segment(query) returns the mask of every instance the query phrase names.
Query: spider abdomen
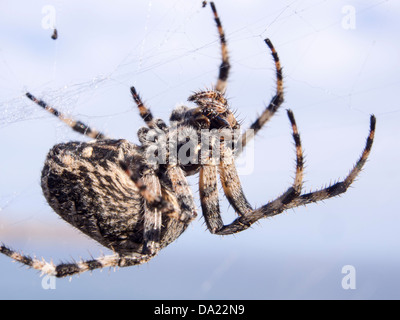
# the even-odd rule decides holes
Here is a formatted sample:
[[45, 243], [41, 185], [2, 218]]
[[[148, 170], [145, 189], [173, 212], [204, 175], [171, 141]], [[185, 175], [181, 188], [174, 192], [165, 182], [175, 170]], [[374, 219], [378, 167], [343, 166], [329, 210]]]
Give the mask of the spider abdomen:
[[140, 252], [143, 244], [143, 201], [136, 186], [120, 167], [119, 162], [128, 159], [140, 158], [140, 151], [139, 147], [124, 140], [95, 140], [91, 142], [72, 142], [55, 145], [49, 152], [43, 169], [41, 181], [43, 192], [49, 204], [60, 217], [90, 237], [101, 243], [101, 244], [118, 252]]

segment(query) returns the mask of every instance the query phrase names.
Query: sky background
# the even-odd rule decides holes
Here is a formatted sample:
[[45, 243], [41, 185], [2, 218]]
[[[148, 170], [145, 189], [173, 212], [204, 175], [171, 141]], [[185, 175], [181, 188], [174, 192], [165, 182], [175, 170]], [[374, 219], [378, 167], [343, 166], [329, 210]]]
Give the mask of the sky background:
[[[359, 0], [225, 1], [215, 1], [225, 30], [232, 66], [227, 95], [245, 129], [268, 103], [275, 89], [273, 60], [263, 40], [270, 37], [278, 51], [284, 70], [285, 102], [281, 110], [255, 140], [254, 157], [247, 160], [241, 179], [246, 196], [255, 207], [261, 206], [285, 191], [293, 179], [295, 154], [285, 109], [292, 109], [296, 117], [306, 157], [305, 191], [319, 188], [344, 177], [359, 157], [368, 134], [370, 113], [377, 116], [376, 140], [368, 163], [359, 178], [345, 195], [261, 221], [245, 232], [232, 236], [219, 237], [209, 233], [200, 217], [190, 225], [185, 233], [146, 265], [122, 269], [97, 271], [69, 279], [57, 279], [55, 290], [45, 290], [38, 273], [11, 262], [9, 258], [0, 255], [0, 299], [361, 299], [400, 299], [400, 220], [398, 192], [400, 150], [399, 146], [400, 30], [400, 2], [393, 0]], [[24, 97], [27, 90], [65, 113], [86, 123], [113, 137], [137, 142], [136, 131], [143, 125], [128, 90], [133, 84], [156, 116], [167, 120], [173, 108], [186, 100], [193, 91], [213, 86], [221, 59], [218, 36], [210, 8], [201, 8], [201, 1], [60, 1], [18, 1], [0, 0], [0, 241], [25, 253], [57, 262], [94, 256], [109, 252], [62, 221], [45, 202], [40, 186], [40, 174], [47, 152], [54, 144], [72, 140], [87, 141]], [[356, 290], [342, 289], [342, 268], [347, 265], [355, 266], [356, 274]], [[49, 9], [55, 9], [55, 24], [60, 38], [51, 40], [52, 30], [47, 28]], [[235, 217], [221, 194], [224, 222], [229, 223]], [[189, 178], [198, 200], [198, 176]]]

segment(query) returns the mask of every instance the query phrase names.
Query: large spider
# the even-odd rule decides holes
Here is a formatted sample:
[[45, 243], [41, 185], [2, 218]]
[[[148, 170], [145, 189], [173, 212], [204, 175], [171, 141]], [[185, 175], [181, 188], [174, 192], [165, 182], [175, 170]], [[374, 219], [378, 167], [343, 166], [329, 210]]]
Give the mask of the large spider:
[[[366, 161], [373, 143], [376, 119], [371, 115], [369, 136], [361, 156], [345, 179], [326, 188], [301, 195], [303, 175], [303, 158], [300, 138], [292, 110], [287, 111], [292, 128], [296, 151], [296, 172], [293, 184], [278, 198], [257, 209], [251, 206], [244, 195], [234, 163], [234, 159], [246, 145], [280, 107], [284, 100], [282, 71], [278, 55], [270, 40], [264, 40], [271, 52], [275, 63], [277, 82], [276, 93], [260, 117], [239, 138], [235, 134], [240, 127], [224, 96], [230, 66], [225, 35], [215, 5], [211, 1], [210, 5], [218, 28], [222, 52], [222, 61], [217, 82], [214, 89], [195, 93], [187, 99], [196, 104], [194, 108], [183, 106], [176, 108], [171, 114], [169, 127], [162, 120], [154, 118], [132, 86], [131, 93], [140, 113], [147, 126], [138, 130], [139, 146], [124, 140], [114, 140], [80, 122], [67, 117], [27, 92], [27, 97], [62, 120], [74, 130], [95, 140], [88, 142], [70, 142], [56, 145], [49, 152], [42, 173], [41, 183], [44, 194], [50, 206], [66, 221], [107, 248], [113, 250], [114, 254], [80, 262], [64, 263], [57, 265], [25, 256], [1, 244], [0, 252], [45, 274], [62, 277], [106, 267], [124, 267], [142, 264], [150, 260], [163, 248], [178, 238], [197, 215], [194, 200], [186, 177], [199, 172], [199, 187], [202, 211], [208, 229], [212, 234], [227, 235], [243, 231], [262, 218], [274, 216], [288, 209], [334, 197], [345, 192], [360, 172]], [[224, 225], [220, 212], [217, 182], [218, 174], [226, 197], [238, 216], [231, 224]], [[205, 147], [196, 140], [190, 156], [193, 160], [201, 154], [201, 161], [183, 161], [184, 157], [170, 157], [188, 144], [188, 136], [194, 135], [199, 139], [206, 130], [210, 143]], [[217, 150], [220, 157], [215, 158], [212, 153]], [[160, 161], [164, 149], [164, 161]]]

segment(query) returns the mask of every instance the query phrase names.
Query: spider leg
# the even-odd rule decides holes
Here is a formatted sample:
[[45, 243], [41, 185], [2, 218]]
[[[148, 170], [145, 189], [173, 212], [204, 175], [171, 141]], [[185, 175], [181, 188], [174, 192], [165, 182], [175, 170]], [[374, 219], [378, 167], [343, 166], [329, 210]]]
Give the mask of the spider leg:
[[221, 161], [219, 165], [219, 169], [220, 179], [223, 189], [225, 195], [227, 199], [238, 215], [241, 216], [245, 215], [253, 211], [253, 209], [246, 198], [243, 192], [238, 174], [235, 165], [233, 156], [224, 154], [223, 155], [221, 151], [222, 156]]
[[169, 164], [166, 168], [166, 172], [163, 178], [164, 183], [172, 190], [178, 202], [180, 212], [174, 210], [174, 214], [170, 214], [170, 216], [180, 221], [185, 222], [189, 222], [194, 219], [197, 215], [196, 208], [192, 192], [190, 187], [188, 183], [183, 170], [179, 166]]
[[94, 129], [79, 121], [66, 117], [66, 116], [47, 104], [47, 103], [43, 101], [38, 99], [30, 93], [28, 91], [26, 94], [27, 97], [38, 105], [46, 110], [58, 118], [65, 123], [75, 131], [79, 133], [87, 136], [94, 139], [107, 139], [107, 137], [102, 133]]
[[[144, 241], [143, 254], [154, 254], [160, 250], [160, 245], [162, 222], [162, 217], [161, 210], [149, 206], [147, 202], [145, 202], [144, 207], [144, 234], [143, 239]], [[154, 174], [143, 176], [143, 181], [146, 186], [153, 191], [156, 196], [162, 197], [161, 186], [158, 178]]]
[[193, 196], [183, 171], [180, 167], [173, 165], [168, 165], [162, 178], [163, 185], [161, 191], [161, 196], [153, 190], [154, 185], [149, 184], [144, 178], [146, 175], [154, 181], [154, 179], [158, 179], [154, 172], [142, 174], [140, 173], [146, 171], [145, 166], [141, 166], [132, 170], [126, 162], [120, 162], [121, 168], [129, 175], [131, 179], [136, 185], [140, 194], [145, 199], [147, 207], [152, 210], [157, 209], [163, 214], [165, 214], [177, 220], [184, 222], [189, 222], [197, 216]]
[[276, 87], [276, 92], [274, 96], [267, 107], [263, 112], [251, 126], [242, 134], [241, 139], [242, 150], [246, 145], [258, 132], [270, 119], [275, 113], [284, 101], [283, 82], [282, 68], [280, 62], [277, 52], [274, 47], [272, 43], [269, 39], [265, 39], [265, 43], [267, 44], [270, 49], [275, 63], [276, 75], [277, 86]]
[[156, 253], [151, 254], [133, 255], [124, 255], [116, 254], [105, 256], [90, 260], [68, 263], [63, 263], [56, 265], [51, 262], [47, 262], [43, 259], [39, 260], [19, 253], [9, 248], [4, 245], [0, 245], [0, 252], [8, 256], [16, 261], [28, 266], [29, 267], [41, 271], [42, 274], [53, 276], [60, 278], [98, 269], [109, 267], [127, 267], [142, 264], [147, 262], [154, 257]]
[[[292, 200], [290, 204], [285, 207], [284, 210], [328, 199], [339, 195], [347, 191], [348, 187], [352, 184], [361, 171], [367, 160], [371, 150], [374, 139], [376, 124], [376, 119], [373, 114], [370, 119], [370, 131], [366, 143], [365, 147], [359, 159], [356, 163], [353, 168], [343, 181], [338, 182], [326, 188], [305, 194], [299, 196]], [[268, 216], [274, 215], [274, 212], [267, 206], [265, 208], [265, 215]]]
[[[139, 192], [145, 200], [144, 215], [144, 245], [142, 253], [145, 254], [155, 255], [161, 248], [160, 244], [162, 240], [165, 246], [176, 238], [175, 232], [179, 234], [185, 229], [185, 225], [197, 215], [194, 208], [194, 203], [189, 186], [187, 184], [186, 180], [183, 176], [183, 172], [179, 172], [179, 167], [176, 174], [172, 169], [160, 179], [152, 172], [145, 173], [141, 177], [139, 173], [145, 171], [144, 166], [131, 169], [128, 164], [121, 162], [120, 164], [123, 170], [127, 173], [138, 188]], [[166, 232], [161, 240], [161, 231], [164, 215], [173, 218], [166, 221], [168, 227]]]
[[[240, 217], [228, 225], [223, 225], [219, 210], [217, 183], [217, 172], [215, 166], [202, 166], [200, 173], [200, 195], [203, 212], [206, 222], [210, 232], [221, 235], [236, 233], [244, 230], [263, 216], [251, 207], [244, 195], [236, 169], [233, 162], [233, 156], [222, 157], [219, 167], [221, 182], [226, 196], [229, 202]], [[282, 196], [275, 200], [274, 205], [278, 206], [281, 203], [288, 203], [301, 193], [303, 173], [303, 158], [300, 138], [294, 117], [292, 112], [288, 109], [288, 116], [292, 126], [293, 133], [296, 149], [296, 175], [293, 184]]]
[[172, 203], [165, 200], [158, 192], [154, 192], [152, 188], [156, 186], [152, 184], [157, 178], [154, 172], [148, 171], [146, 170], [144, 165], [138, 164], [133, 170], [128, 163], [121, 161], [120, 166], [135, 184], [140, 194], [146, 202], [146, 206], [151, 210], [160, 210], [162, 214], [177, 214], [173, 212], [180, 209]]
[[346, 178], [342, 181], [334, 184], [329, 187], [311, 193], [300, 195], [300, 189], [298, 184], [296, 181], [299, 181], [299, 177], [295, 177], [295, 182], [293, 186], [288, 189], [283, 195], [254, 211], [250, 213], [239, 217], [229, 225], [223, 227], [216, 233], [223, 235], [239, 232], [245, 230], [258, 220], [265, 217], [270, 217], [279, 214], [288, 209], [311, 203], [313, 203], [337, 196], [347, 191], [348, 187], [350, 186], [361, 171], [366, 162], [371, 150], [374, 138], [376, 121], [375, 117], [371, 115], [370, 124], [370, 130], [365, 147], [361, 156]]
[[154, 117], [151, 112], [145, 105], [141, 99], [135, 88], [136, 87], [131, 87], [130, 89], [133, 98], [138, 107], [141, 118], [145, 121], [149, 128], [154, 128], [155, 126]]
[[220, 214], [219, 198], [217, 182], [217, 166], [213, 165], [204, 165], [200, 167], [199, 180], [199, 188], [201, 204], [203, 214], [208, 229], [211, 233], [215, 233], [222, 229], [224, 225], [223, 221]]
[[228, 74], [229, 76], [230, 65], [228, 52], [226, 40], [224, 31], [219, 17], [214, 2], [210, 2], [210, 4], [218, 30], [221, 46], [222, 62], [219, 68], [219, 73], [217, 83], [215, 87], [216, 90], [222, 93], [225, 93], [227, 84]]

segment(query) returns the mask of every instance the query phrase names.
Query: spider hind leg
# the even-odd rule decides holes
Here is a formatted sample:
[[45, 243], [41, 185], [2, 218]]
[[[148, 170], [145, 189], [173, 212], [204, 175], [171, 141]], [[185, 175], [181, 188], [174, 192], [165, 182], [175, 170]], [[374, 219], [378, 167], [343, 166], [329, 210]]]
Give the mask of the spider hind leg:
[[67, 263], [63, 263], [56, 265], [52, 262], [47, 262], [43, 259], [39, 260], [19, 253], [9, 248], [4, 245], [0, 245], [0, 252], [8, 256], [14, 260], [36, 270], [40, 271], [42, 275], [54, 276], [60, 278], [82, 273], [87, 271], [91, 271], [108, 267], [128, 267], [145, 263], [155, 256], [155, 254], [122, 255], [116, 254], [105, 256], [103, 256], [89, 260]]
[[[239, 217], [227, 226], [223, 224], [219, 209], [219, 205], [217, 185], [217, 171], [215, 166], [203, 166], [200, 172], [200, 195], [203, 212], [207, 225], [211, 233], [222, 235], [226, 235], [236, 233], [244, 230], [250, 227], [256, 221], [264, 217], [262, 212], [253, 209], [244, 195], [232, 156], [223, 156], [218, 167], [224, 192], [229, 202], [235, 210]], [[296, 175], [293, 183], [284, 194], [272, 202], [271, 206], [275, 208], [289, 203], [301, 193], [303, 177], [303, 157], [300, 138], [294, 116], [292, 112], [288, 109], [288, 116], [292, 126], [293, 134], [293, 138], [295, 143], [297, 159], [296, 160]]]
[[[376, 123], [376, 119], [374, 115], [371, 115], [370, 120], [370, 129], [369, 134], [367, 138], [365, 147], [359, 159], [354, 166], [348, 175], [341, 181], [322, 189], [302, 195], [294, 199], [288, 206], [288, 208], [292, 208], [313, 203], [335, 197], [346, 192], [350, 185], [354, 182], [356, 178], [360, 173], [368, 158], [373, 144], [375, 133]], [[271, 215], [271, 212], [266, 212], [266, 215]]]
[[[296, 131], [293, 115], [289, 113], [289, 117], [291, 120], [293, 128], [293, 136], [295, 141], [297, 152], [297, 165], [296, 176], [293, 185], [286, 190], [281, 196], [261, 207], [253, 211], [241, 215], [230, 224], [222, 227], [218, 230], [214, 230], [211, 232], [221, 235], [233, 234], [244, 230], [248, 228], [257, 221], [262, 218], [274, 216], [292, 208], [317, 202], [337, 196], [346, 192], [349, 187], [361, 171], [367, 160], [371, 150], [374, 138], [376, 122], [376, 118], [371, 115], [370, 122], [370, 131], [363, 151], [361, 156], [345, 179], [326, 188], [306, 194], [301, 194], [302, 175], [303, 167], [303, 159], [301, 153], [299, 136]], [[204, 217], [215, 215], [217, 213], [207, 213]], [[240, 197], [233, 200], [238, 201]], [[219, 211], [217, 214], [219, 216]]]

